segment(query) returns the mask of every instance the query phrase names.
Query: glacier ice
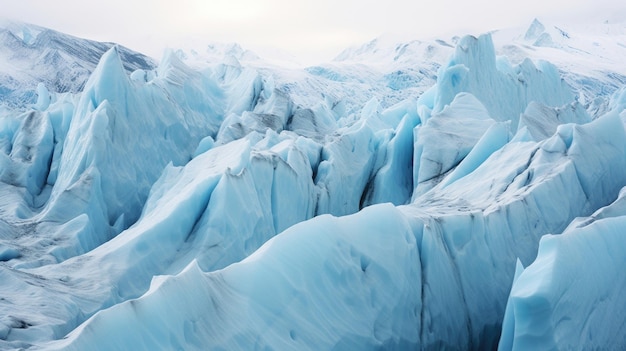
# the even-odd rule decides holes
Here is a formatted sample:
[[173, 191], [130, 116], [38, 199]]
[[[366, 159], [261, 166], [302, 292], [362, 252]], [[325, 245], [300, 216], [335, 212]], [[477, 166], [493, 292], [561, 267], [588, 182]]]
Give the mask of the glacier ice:
[[[605, 96], [593, 84], [583, 95], [598, 94], [593, 103], [581, 99], [581, 87], [568, 85], [555, 65], [541, 61], [497, 56], [491, 34], [444, 41], [387, 45], [382, 39], [342, 53], [334, 62], [301, 70], [275, 67], [235, 46], [209, 47], [207, 61], [198, 52], [167, 51], [156, 70], [144, 67], [128, 74], [118, 46], [104, 54], [80, 94], [61, 94], [44, 84], [37, 86], [38, 102], [25, 109], [0, 109], [0, 307], [0, 348], [5, 349], [432, 349], [525, 349], [623, 346], [625, 338], [622, 291], [625, 282], [620, 272], [626, 177], [625, 89]], [[554, 43], [573, 38], [556, 38], [551, 29], [536, 20], [521, 41], [534, 43], [541, 54], [548, 34]], [[551, 46], [571, 57], [568, 44]], [[525, 48], [497, 48], [518, 55]], [[36, 34], [23, 32], [24, 40], [31, 42]]]
[[[600, 208], [588, 217], [577, 218], [571, 222], [561, 235], [546, 235], [541, 238], [536, 259], [531, 263], [518, 267], [508, 301], [499, 349], [569, 349], [583, 346], [587, 348], [610, 348], [621, 349], [626, 345], [624, 320], [621, 314], [625, 303], [622, 294], [626, 281], [621, 271], [624, 241], [622, 236], [626, 211], [623, 187], [616, 200], [608, 206]], [[612, 110], [604, 119], [619, 119], [618, 115]], [[617, 163], [614, 168], [619, 172], [623, 172], [625, 166]], [[619, 94], [616, 94], [611, 106], [619, 105]], [[608, 135], [614, 132], [608, 124], [604, 132]]]
[[534, 140], [542, 140], [547, 138], [555, 133], [559, 125], [568, 123], [583, 124], [590, 122], [591, 117], [579, 102], [575, 102], [559, 108], [549, 107], [533, 101], [528, 106], [524, 112], [520, 117], [519, 125], [518, 129], [527, 128]]
[[[129, 301], [97, 314], [64, 340], [52, 345], [51, 349], [80, 349], [89, 348], [107, 349], [132, 348], [147, 349], [164, 347], [162, 335], [168, 335], [166, 348], [205, 349], [209, 340], [211, 349], [247, 349], [257, 347], [272, 349], [348, 349], [405, 348], [418, 341], [420, 301], [419, 262], [415, 240], [410, 227], [399, 211], [388, 204], [369, 208], [355, 215], [339, 218], [321, 216], [288, 229], [245, 260], [213, 273], [203, 273], [194, 261], [178, 275], [155, 278], [148, 292], [139, 299]], [[103, 342], [93, 344], [94, 338]], [[118, 335], [109, 339], [104, 335]]]
[[[569, 147], [559, 134], [542, 143], [524, 142], [508, 144], [493, 154], [472, 173], [440, 189], [436, 187], [418, 198], [408, 208], [422, 223], [421, 256], [424, 287], [423, 298], [422, 345], [432, 345], [437, 348], [464, 345], [470, 348], [491, 348], [499, 338], [499, 327], [508, 293], [508, 285], [495, 282], [511, 282], [517, 257], [526, 265], [533, 261], [539, 238], [546, 233], [560, 233], [575, 217], [587, 214], [597, 207], [610, 202], [626, 179], [621, 171], [624, 167], [624, 132], [620, 122], [614, 118], [606, 118], [584, 126], [575, 126]], [[596, 150], [589, 148], [583, 153], [581, 149], [592, 139], [604, 134], [609, 129], [615, 130], [615, 134], [600, 145], [608, 159], [601, 157], [595, 169], [582, 166], [597, 160]], [[567, 194], [567, 202], [553, 194]], [[447, 335], [442, 341], [440, 335]]]
[[401, 118], [395, 129], [394, 134], [384, 147], [378, 147], [384, 151], [383, 163], [371, 178], [364, 194], [363, 205], [369, 205], [375, 203], [391, 202], [395, 205], [405, 204], [410, 200], [413, 189], [413, 130], [421, 122], [413, 101], [407, 100], [406, 103], [395, 105], [383, 112], [381, 118], [388, 123], [392, 123], [400, 117]]
[[414, 197], [428, 191], [446, 173], [453, 169], [470, 151], [482, 136], [496, 121], [491, 118], [483, 105], [472, 95], [468, 93], [459, 93], [450, 104], [440, 112], [430, 116], [426, 122], [416, 128], [413, 162], [414, 177], [412, 182], [415, 186]]
[[[546, 142], [510, 146], [495, 154], [473, 173], [438, 192], [434, 189], [420, 200], [431, 204], [428, 211], [419, 202], [397, 209], [390, 206], [371, 206], [354, 216], [335, 219], [321, 217], [296, 225], [267, 243], [260, 250], [241, 262], [205, 277], [195, 259], [177, 276], [154, 280], [149, 291], [138, 299], [129, 301], [97, 314], [58, 345], [70, 349], [80, 349], [112, 332], [120, 337], [102, 344], [103, 349], [124, 345], [150, 348], [161, 342], [159, 330], [177, 330], [169, 340], [171, 347], [202, 348], [194, 336], [203, 335], [202, 340], [212, 340], [212, 347], [247, 348], [260, 345], [275, 349], [312, 346], [367, 349], [381, 347], [452, 347], [459, 345], [481, 348], [498, 341], [498, 322], [502, 317], [508, 290], [506, 282], [512, 279], [512, 270], [507, 268], [520, 256], [524, 262], [530, 262], [541, 233], [561, 231], [577, 214], [587, 211], [591, 201], [605, 201], [608, 196], [598, 189], [590, 199], [585, 198], [582, 179], [594, 178], [594, 173], [577, 175], [575, 165], [594, 155], [594, 149], [569, 161], [563, 156], [554, 157]], [[603, 146], [608, 157], [602, 167], [606, 169], [626, 152], [623, 130]], [[151, 316], [148, 320], [164, 322], [125, 337], [127, 325], [110, 322], [122, 320], [140, 324], [139, 309]], [[569, 210], [547, 200], [551, 193], [575, 188]], [[594, 122], [580, 132], [590, 137], [621, 123], [612, 120]], [[138, 274], [129, 271], [121, 290], [130, 291]], [[164, 318], [162, 305], [175, 307], [180, 319]], [[492, 164], [502, 164], [502, 158], [512, 161], [508, 172], [496, 172]], [[137, 245], [150, 244], [174, 246], [163, 239], [137, 241]], [[489, 193], [488, 188], [491, 183], [506, 185], [502, 177], [513, 183]], [[205, 319], [189, 316], [201, 314], [204, 309], [217, 319]], [[125, 245], [109, 253], [116, 257], [132, 245]], [[537, 221], [547, 210], [551, 211], [550, 222]], [[153, 266], [135, 261], [126, 265], [145, 268]], [[111, 244], [122, 241], [132, 230], [111, 240]], [[255, 321], [242, 326], [239, 322], [243, 315]], [[98, 262], [98, 266], [105, 266], [104, 262], [119, 263], [119, 257]], [[382, 276], [366, 279], [370, 268]], [[186, 296], [195, 303], [180, 303], [180, 296]], [[524, 151], [531, 160], [514, 159]], [[466, 195], [468, 184], [475, 184], [472, 195]], [[402, 288], [388, 288], [392, 282], [403, 283]], [[406, 251], [410, 264], [397, 256]], [[365, 284], [365, 293], [355, 293], [360, 284]], [[577, 133], [568, 149], [576, 149]], [[384, 305], [401, 301], [402, 308]], [[481, 199], [473, 194], [484, 192], [489, 197]], [[181, 198], [190, 198], [179, 190], [174, 193]], [[153, 250], [136, 246], [137, 253]], [[468, 208], [455, 206], [451, 197]], [[207, 281], [202, 289], [196, 285], [198, 281]], [[455, 339], [443, 330], [454, 330]], [[207, 305], [197, 305], [197, 300], [206, 301]], [[345, 260], [353, 260], [352, 265], [345, 266]], [[161, 208], [149, 203], [147, 208]], [[401, 295], [386, 298], [389, 293]]]
[[[40, 215], [44, 221], [65, 222], [82, 214], [89, 218], [84, 227], [69, 235], [70, 244], [65, 250], [81, 253], [92, 249], [136, 221], [152, 184], [168, 162], [183, 164], [192, 156], [193, 147], [204, 135], [215, 135], [223, 107], [216, 85], [206, 78], [188, 69], [170, 55], [164, 59], [159, 71], [159, 77], [148, 84], [136, 84], [129, 80], [123, 69], [116, 47], [104, 55], [84, 89], [68, 128], [57, 174], [47, 203]], [[69, 256], [59, 249], [54, 256], [61, 261]], [[186, 146], [179, 141], [188, 138], [193, 141]], [[161, 152], [151, 152], [157, 142]], [[128, 150], [135, 150], [135, 154], [129, 154]], [[70, 243], [77, 238], [78, 243]]]
[[581, 346], [598, 349], [607, 348], [622, 349], [626, 344], [624, 319], [622, 313], [626, 307], [623, 291], [626, 286], [626, 278], [623, 273], [624, 257], [624, 190], [613, 204], [599, 210], [583, 221], [574, 222], [560, 235], [546, 235], [541, 240], [537, 257], [528, 267], [519, 269], [519, 275], [515, 280], [509, 299], [499, 349], [573, 349]]
[[[435, 112], [441, 111], [452, 102], [459, 92], [470, 92], [480, 100], [494, 120], [500, 121], [511, 120], [513, 127], [517, 127], [519, 116], [525, 109], [529, 102], [534, 101], [550, 106], [560, 106], [573, 101], [573, 94], [566, 84], [561, 79], [555, 66], [540, 60], [536, 65], [528, 59], [504, 72], [498, 69], [493, 43], [489, 35], [482, 35], [478, 38], [469, 36], [464, 37], [457, 46], [453, 57], [446, 66], [441, 68], [437, 79], [438, 93], [431, 109]], [[499, 92], [494, 95], [494, 89]], [[500, 98], [507, 95], [507, 99]]]

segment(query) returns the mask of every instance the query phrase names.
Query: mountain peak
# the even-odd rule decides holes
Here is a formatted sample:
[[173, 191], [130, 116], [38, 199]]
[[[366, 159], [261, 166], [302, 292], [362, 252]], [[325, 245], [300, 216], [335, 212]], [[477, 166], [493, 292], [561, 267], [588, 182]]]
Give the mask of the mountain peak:
[[117, 95], [125, 91], [129, 79], [124, 69], [122, 61], [120, 57], [119, 47], [115, 45], [103, 54], [99, 62], [85, 86], [84, 92], [87, 96], [93, 94], [92, 100], [95, 108], [100, 102], [111, 98], [111, 94]]
[[39, 34], [47, 30], [47, 29], [34, 25], [16, 21], [4, 19], [0, 19], [0, 29], [4, 29], [12, 33], [15, 37], [19, 39], [26, 45], [34, 45], [39, 35]]
[[530, 26], [528, 28], [524, 36], [525, 41], [526, 40], [534, 40], [538, 39], [541, 34], [545, 32], [545, 27], [536, 17], [532, 22]]

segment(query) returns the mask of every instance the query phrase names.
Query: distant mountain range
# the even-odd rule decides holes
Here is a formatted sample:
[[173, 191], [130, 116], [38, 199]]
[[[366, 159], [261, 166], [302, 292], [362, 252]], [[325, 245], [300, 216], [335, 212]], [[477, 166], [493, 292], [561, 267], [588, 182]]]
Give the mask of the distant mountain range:
[[[238, 65], [239, 61], [258, 70], [264, 76], [272, 76], [277, 88], [289, 94], [296, 103], [309, 107], [322, 97], [348, 105], [348, 111], [357, 111], [372, 98], [377, 98], [383, 107], [390, 106], [407, 98], [419, 96], [436, 81], [440, 66], [453, 52], [459, 37], [401, 41], [389, 36], [382, 36], [362, 45], [345, 49], [333, 61], [300, 69], [288, 68], [267, 60], [237, 44], [210, 43], [203, 48], [179, 50], [175, 53], [185, 62], [195, 67], [223, 62]], [[580, 95], [578, 99], [585, 105], [594, 105], [593, 96], [610, 94], [626, 83], [626, 69], [620, 62], [626, 55], [626, 26], [622, 23], [605, 23], [590, 27], [572, 29], [545, 24], [535, 19], [529, 27], [492, 31], [496, 54], [518, 64], [525, 58], [536, 60], [546, 59], [557, 66], [562, 76]], [[0, 58], [0, 106], [23, 106], [36, 102], [36, 85], [41, 82], [52, 92], [80, 92], [101, 57], [114, 43], [100, 42], [79, 38], [35, 25], [0, 21], [0, 50], [5, 53]], [[151, 70], [156, 67], [155, 59], [119, 45], [120, 56], [128, 74], [137, 69]], [[600, 112], [607, 106], [595, 106]]]

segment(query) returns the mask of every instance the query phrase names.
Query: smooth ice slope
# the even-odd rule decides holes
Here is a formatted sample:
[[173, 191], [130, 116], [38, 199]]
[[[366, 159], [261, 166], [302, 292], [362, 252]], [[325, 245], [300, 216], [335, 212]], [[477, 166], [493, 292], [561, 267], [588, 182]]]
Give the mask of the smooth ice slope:
[[537, 259], [525, 269], [520, 270], [520, 274], [513, 285], [507, 308], [507, 313], [503, 327], [503, 337], [500, 343], [500, 350], [524, 350], [573, 349], [583, 346], [590, 349], [612, 348], [619, 349], [626, 347], [626, 324], [625, 320], [626, 302], [623, 292], [626, 287], [626, 277], [623, 268], [626, 263], [626, 241], [623, 234], [626, 227], [626, 203], [623, 189], [618, 200], [609, 206], [599, 210], [590, 217], [573, 223], [562, 235], [548, 235], [542, 238]]
[[175, 277], [159, 277], [154, 280], [150, 291], [137, 300], [132, 300], [96, 315], [58, 344], [51, 345], [51, 349], [81, 350], [86, 348], [106, 350], [126, 348], [141, 349], [165, 348], [178, 349], [321, 349], [370, 350], [384, 348], [405, 348], [418, 342], [420, 300], [420, 266], [415, 239], [405, 218], [389, 204], [369, 208], [356, 215], [340, 218], [322, 216], [291, 228], [269, 242], [246, 260], [213, 273], [203, 273], [195, 262]]
[[[492, 40], [490, 34], [477, 37], [466, 36], [460, 41], [447, 65], [440, 67], [437, 83], [421, 96], [417, 104], [422, 124], [416, 127], [413, 157], [413, 200], [440, 182], [444, 175], [454, 169], [469, 153], [486, 131], [496, 122], [508, 122], [512, 134], [517, 131], [521, 114], [526, 110], [528, 105], [541, 103], [547, 106], [559, 107], [565, 104], [573, 103], [574, 97], [569, 88], [559, 77], [556, 67], [546, 62], [539, 62], [537, 67], [529, 60], [523, 61], [520, 65], [512, 66], [505, 62], [497, 63]], [[568, 113], [559, 119], [557, 114], [553, 126], [571, 121], [577, 122], [585, 117], [571, 118]], [[546, 130], [550, 135], [554, 130]], [[585, 112], [578, 111], [579, 116]], [[537, 113], [532, 111], [530, 116]]]

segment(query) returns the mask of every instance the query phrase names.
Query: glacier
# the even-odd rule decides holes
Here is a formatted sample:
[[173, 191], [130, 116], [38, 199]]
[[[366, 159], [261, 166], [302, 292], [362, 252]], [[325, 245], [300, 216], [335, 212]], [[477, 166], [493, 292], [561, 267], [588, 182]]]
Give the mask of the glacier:
[[[34, 85], [38, 98], [28, 104], [0, 109], [0, 348], [60, 350], [111, 349], [361, 349], [521, 349], [622, 348], [626, 342], [622, 292], [626, 278], [621, 273], [626, 185], [626, 73], [610, 65], [612, 56], [599, 57], [599, 71], [582, 70], [591, 53], [573, 50], [593, 40], [621, 53], [605, 35], [592, 39], [535, 21], [518, 39], [501, 44], [507, 32], [389, 45], [384, 38], [342, 52], [334, 62], [306, 68], [280, 67], [236, 46], [210, 46], [204, 55], [168, 50], [157, 67], [137, 67], [129, 74], [123, 49], [116, 45], [104, 53], [79, 92], [59, 91], [45, 84]], [[529, 56], [543, 54], [555, 64]], [[35, 42], [23, 31], [26, 45]]]

